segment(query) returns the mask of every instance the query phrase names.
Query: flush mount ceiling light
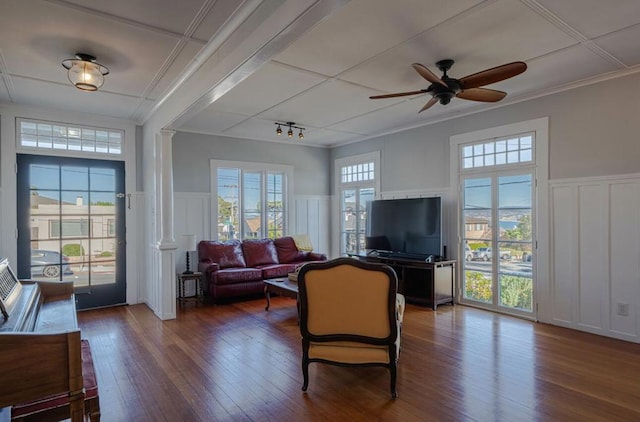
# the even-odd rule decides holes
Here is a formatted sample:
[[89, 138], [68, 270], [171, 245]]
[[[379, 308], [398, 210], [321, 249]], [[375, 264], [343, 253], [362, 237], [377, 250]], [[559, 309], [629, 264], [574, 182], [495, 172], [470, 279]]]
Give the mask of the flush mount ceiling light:
[[102, 65], [95, 62], [96, 58], [88, 54], [80, 53], [76, 53], [75, 59], [67, 59], [62, 62], [62, 66], [68, 70], [68, 77], [71, 83], [78, 89], [86, 91], [96, 91], [104, 84], [104, 76], [109, 74], [109, 69]]
[[287, 135], [289, 138], [293, 137], [293, 129], [297, 129], [299, 130], [298, 137], [300, 140], [304, 139], [304, 136], [303, 131], [307, 129], [305, 128], [297, 126], [296, 126], [295, 122], [274, 122], [277, 126], [276, 133], [278, 136], [282, 136], [283, 131], [281, 126], [285, 126], [288, 127]]

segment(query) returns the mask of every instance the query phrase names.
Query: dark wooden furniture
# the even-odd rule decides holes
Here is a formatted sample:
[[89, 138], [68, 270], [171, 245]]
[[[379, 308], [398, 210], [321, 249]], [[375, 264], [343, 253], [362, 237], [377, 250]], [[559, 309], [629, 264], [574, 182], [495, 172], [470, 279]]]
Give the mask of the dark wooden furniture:
[[83, 376], [81, 340], [76, 317], [75, 299], [72, 282], [44, 282], [18, 281], [7, 260], [3, 258], [0, 262], [0, 306], [2, 313], [0, 320], [0, 399], [0, 408], [49, 399], [53, 396], [61, 396], [68, 407], [68, 411], [65, 416], [73, 422], [83, 421], [85, 413], [84, 401], [85, 397]]
[[399, 255], [390, 254], [390, 256], [358, 254], [350, 254], [349, 256], [365, 262], [382, 263], [389, 265], [396, 271], [399, 281], [399, 293], [403, 294], [409, 302], [431, 306], [434, 311], [438, 305], [447, 303], [454, 304], [456, 261], [452, 260], [435, 262], [426, 262], [420, 259], [413, 259]]
[[390, 370], [390, 386], [392, 399], [397, 397], [396, 387], [398, 356], [400, 345], [400, 323], [397, 310], [397, 278], [395, 272], [387, 265], [364, 262], [350, 258], [343, 257], [320, 263], [310, 263], [303, 266], [298, 273], [299, 293], [300, 329], [302, 340], [302, 355], [303, 383], [302, 390], [306, 392], [309, 382], [309, 363], [316, 362], [344, 366], [381, 366]]
[[[192, 300], [198, 302], [202, 301], [202, 272], [193, 272], [191, 273], [177, 273], [176, 277], [177, 283], [177, 291], [178, 301], [180, 305], [184, 305], [187, 301]], [[191, 296], [185, 296], [185, 282], [190, 280], [194, 281], [195, 294]]]
[[264, 291], [267, 303], [265, 308], [268, 312], [270, 305], [270, 293], [280, 294], [279, 295], [296, 299], [298, 298], [298, 283], [293, 281], [289, 280], [289, 278], [277, 278], [271, 279], [264, 280]]
[[[70, 404], [68, 399], [64, 393], [62, 394], [54, 395], [43, 399], [16, 405], [11, 408], [11, 421], [30, 422], [60, 421], [68, 419], [70, 410]], [[84, 395], [84, 413], [88, 418], [90, 422], [96, 422], [100, 421], [100, 410], [97, 381], [90, 346], [88, 340], [81, 340], [82, 373], [83, 377]]]

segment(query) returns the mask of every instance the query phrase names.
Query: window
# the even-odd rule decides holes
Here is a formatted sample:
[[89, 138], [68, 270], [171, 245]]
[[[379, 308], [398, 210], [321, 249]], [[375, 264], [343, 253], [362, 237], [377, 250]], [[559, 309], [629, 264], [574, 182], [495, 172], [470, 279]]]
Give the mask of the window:
[[481, 142], [463, 146], [461, 150], [461, 169], [468, 169], [498, 166], [509, 164], [527, 163], [531, 163], [533, 159], [533, 134], [525, 134], [523, 135], [517, 135], [502, 139]]
[[49, 220], [50, 234], [50, 238], [55, 238], [86, 237], [89, 235], [89, 221], [85, 219], [81, 219], [77, 220]]
[[107, 237], [115, 237], [116, 235], [116, 221], [113, 219], [108, 219], [107, 222]]
[[108, 129], [48, 122], [23, 119], [17, 119], [18, 145], [22, 147], [43, 150], [54, 150], [73, 151], [97, 154], [111, 154], [122, 155], [124, 131]]
[[379, 189], [379, 171], [380, 155], [378, 151], [370, 154], [365, 154], [336, 160], [335, 166], [338, 177], [336, 177], [340, 201], [340, 225], [339, 246], [340, 254], [358, 253], [365, 250], [365, 240], [367, 221], [367, 206], [370, 201], [374, 200]]
[[348, 183], [364, 181], [371, 181], [375, 180], [375, 162], [373, 161], [358, 164], [343, 166], [341, 169], [341, 183]]
[[216, 235], [218, 240], [272, 238], [284, 236], [287, 231], [288, 199], [292, 190], [290, 182], [294, 169], [290, 166], [275, 165], [240, 162], [231, 162], [212, 160], [212, 186], [214, 201]]

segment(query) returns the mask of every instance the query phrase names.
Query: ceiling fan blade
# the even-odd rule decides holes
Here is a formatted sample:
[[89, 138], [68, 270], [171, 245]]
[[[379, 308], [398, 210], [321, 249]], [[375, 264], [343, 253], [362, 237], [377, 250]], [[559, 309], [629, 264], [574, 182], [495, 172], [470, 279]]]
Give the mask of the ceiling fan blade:
[[496, 102], [501, 100], [508, 94], [505, 92], [491, 89], [481, 88], [472, 88], [470, 89], [466, 89], [458, 93], [456, 96], [463, 99], [476, 101], [487, 102]]
[[421, 90], [406, 92], [387, 94], [372, 96], [368, 97], [371, 99], [377, 99], [390, 98], [404, 96], [414, 95], [421, 94], [427, 92], [426, 88]]
[[442, 80], [426, 67], [424, 65], [417, 63], [413, 63], [412, 66], [422, 77], [431, 83], [437, 83], [446, 87], [447, 87], [446, 83], [442, 81]]
[[513, 62], [507, 64], [488, 69], [459, 79], [462, 90], [465, 90], [491, 84], [513, 77], [523, 72], [528, 68], [525, 62]]
[[438, 101], [439, 100], [434, 97], [425, 104], [419, 112], [419, 113], [428, 109], [438, 102]]

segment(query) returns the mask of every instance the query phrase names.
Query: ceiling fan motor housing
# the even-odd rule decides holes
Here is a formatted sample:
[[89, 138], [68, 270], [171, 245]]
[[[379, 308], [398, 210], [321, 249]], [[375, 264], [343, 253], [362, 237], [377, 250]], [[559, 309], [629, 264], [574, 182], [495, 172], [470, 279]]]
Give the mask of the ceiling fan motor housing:
[[433, 84], [428, 88], [428, 92], [430, 92], [434, 98], [438, 99], [441, 105], [445, 105], [449, 103], [461, 90], [460, 83], [456, 79], [450, 78], [448, 76], [444, 76], [440, 79], [448, 85], [446, 87], [440, 84]]

